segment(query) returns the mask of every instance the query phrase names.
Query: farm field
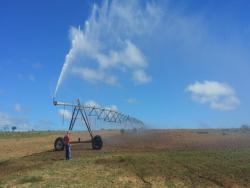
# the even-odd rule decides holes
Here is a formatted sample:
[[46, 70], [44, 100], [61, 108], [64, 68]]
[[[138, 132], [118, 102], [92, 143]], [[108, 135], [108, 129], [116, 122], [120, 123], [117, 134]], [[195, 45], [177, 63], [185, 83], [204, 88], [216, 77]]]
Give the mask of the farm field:
[[[10, 133], [0, 133], [0, 187], [170, 187], [250, 187], [250, 134], [236, 129], [237, 130], [150, 130], [138, 132], [122, 133], [119, 131], [100, 131], [95, 133], [102, 136], [104, 143], [103, 149], [99, 151], [91, 149], [91, 144], [72, 144], [72, 160], [68, 161], [64, 161], [64, 152], [53, 151], [53, 145], [55, 138], [64, 134], [59, 132]], [[72, 134], [72, 140], [76, 140], [80, 137], [82, 141], [89, 138], [87, 132], [77, 132]]]

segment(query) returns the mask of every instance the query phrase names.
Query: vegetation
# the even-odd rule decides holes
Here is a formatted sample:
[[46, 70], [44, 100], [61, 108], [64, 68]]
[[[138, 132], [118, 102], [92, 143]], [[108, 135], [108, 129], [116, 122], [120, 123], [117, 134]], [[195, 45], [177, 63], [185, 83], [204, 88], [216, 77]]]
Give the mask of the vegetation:
[[[64, 161], [64, 152], [54, 152], [51, 150], [44, 151], [40, 148], [42, 152], [29, 155], [6, 158], [0, 162], [0, 187], [96, 187], [238, 187], [250, 187], [250, 149], [246, 148], [236, 149], [213, 149], [199, 148], [187, 149], [183, 148], [177, 149], [154, 150], [150, 151], [110, 150], [96, 151], [85, 149], [74, 148], [72, 152], [73, 159], [69, 161]], [[41, 133], [42, 137], [50, 139], [50, 134]], [[37, 137], [26, 137], [29, 139], [33, 140]], [[10, 139], [1, 140], [2, 143]]]
[[11, 128], [13, 133], [17, 128], [16, 126], [12, 126]]
[[55, 160], [50, 153], [45, 153], [38, 155], [7, 161], [0, 164], [1, 173], [0, 186], [6, 185], [11, 186], [22, 184], [31, 185], [35, 187], [65, 186], [79, 187], [142, 187], [146, 186], [167, 187], [181, 187], [185, 186], [192, 187], [202, 187], [206, 186], [215, 187], [231, 187], [234, 185], [240, 185], [246, 187], [250, 186], [250, 164], [249, 160], [250, 150], [242, 150], [238, 151], [230, 150], [218, 151], [214, 150], [208, 151], [195, 150], [191, 151], [185, 150], [174, 150], [176, 151], [154, 152], [122, 153], [95, 153], [84, 155], [80, 157], [75, 157], [70, 161], [66, 161], [61, 158]]

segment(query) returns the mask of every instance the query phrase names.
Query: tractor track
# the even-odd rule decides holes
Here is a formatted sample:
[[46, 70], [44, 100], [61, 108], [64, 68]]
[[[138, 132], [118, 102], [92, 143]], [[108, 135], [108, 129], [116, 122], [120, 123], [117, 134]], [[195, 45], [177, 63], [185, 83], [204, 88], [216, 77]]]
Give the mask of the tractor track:
[[[209, 181], [215, 184], [216, 186], [221, 187], [225, 187], [224, 184], [217, 180], [209, 177], [207, 177], [195, 172], [196, 171], [189, 166], [185, 164], [179, 162], [180, 165], [186, 169], [187, 169], [190, 174], [194, 174], [196, 176], [201, 179], [206, 179], [204, 180]], [[196, 187], [193, 179], [190, 175], [189, 177], [192, 183], [192, 187]]]
[[134, 172], [139, 179], [145, 184], [148, 185], [146, 186], [151, 188], [152, 187], [152, 183], [146, 180], [143, 175], [139, 173], [134, 163], [133, 162], [129, 162], [129, 164], [131, 164], [134, 170]]

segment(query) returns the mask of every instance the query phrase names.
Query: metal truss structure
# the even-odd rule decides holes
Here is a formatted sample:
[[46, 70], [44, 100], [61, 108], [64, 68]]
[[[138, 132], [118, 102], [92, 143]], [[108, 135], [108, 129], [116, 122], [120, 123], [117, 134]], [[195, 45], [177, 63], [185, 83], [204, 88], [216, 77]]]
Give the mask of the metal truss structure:
[[[136, 118], [121, 113], [109, 108], [104, 108], [97, 106], [83, 105], [81, 104], [79, 99], [78, 99], [76, 104], [56, 101], [53, 98], [53, 104], [57, 106], [58, 105], [60, 105], [66, 107], [73, 107], [72, 117], [71, 118], [69, 126], [69, 131], [72, 131], [76, 121], [76, 120], [79, 119], [78, 115], [86, 127], [90, 135], [91, 139], [91, 140], [86, 142], [91, 142], [92, 144], [93, 149], [101, 149], [103, 143], [101, 138], [99, 135], [93, 136], [90, 121], [89, 122], [90, 117], [94, 117], [98, 120], [101, 120], [105, 122], [114, 123], [124, 123], [128, 124], [131, 128], [142, 128], [144, 127], [144, 123]], [[56, 139], [55, 144], [55, 150], [61, 150], [64, 148], [63, 139], [60, 137]]]

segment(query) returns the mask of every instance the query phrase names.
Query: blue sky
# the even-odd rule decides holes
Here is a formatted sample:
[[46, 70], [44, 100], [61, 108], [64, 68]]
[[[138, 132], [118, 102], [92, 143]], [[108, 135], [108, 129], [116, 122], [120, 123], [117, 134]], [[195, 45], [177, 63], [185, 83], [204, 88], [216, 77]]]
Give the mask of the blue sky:
[[106, 107], [114, 107], [120, 111], [137, 117], [153, 128], [211, 128], [236, 127], [250, 123], [250, 88], [249, 84], [250, 80], [250, 16], [249, 12], [250, 4], [247, 0], [231, 1], [204, 0], [204, 1], [185, 0], [151, 1], [89, 1], [80, 0], [70, 1], [66, 0], [58, 1], [33, 1], [29, 0], [19, 1], [0, 1], [0, 21], [1, 25], [0, 34], [0, 128], [15, 124], [20, 130], [31, 129], [66, 129], [68, 125], [62, 125], [59, 108], [52, 105], [52, 100], [63, 65], [67, 63], [55, 97], [59, 100], [72, 101], [77, 98], [81, 99], [83, 103], [93, 103]]

